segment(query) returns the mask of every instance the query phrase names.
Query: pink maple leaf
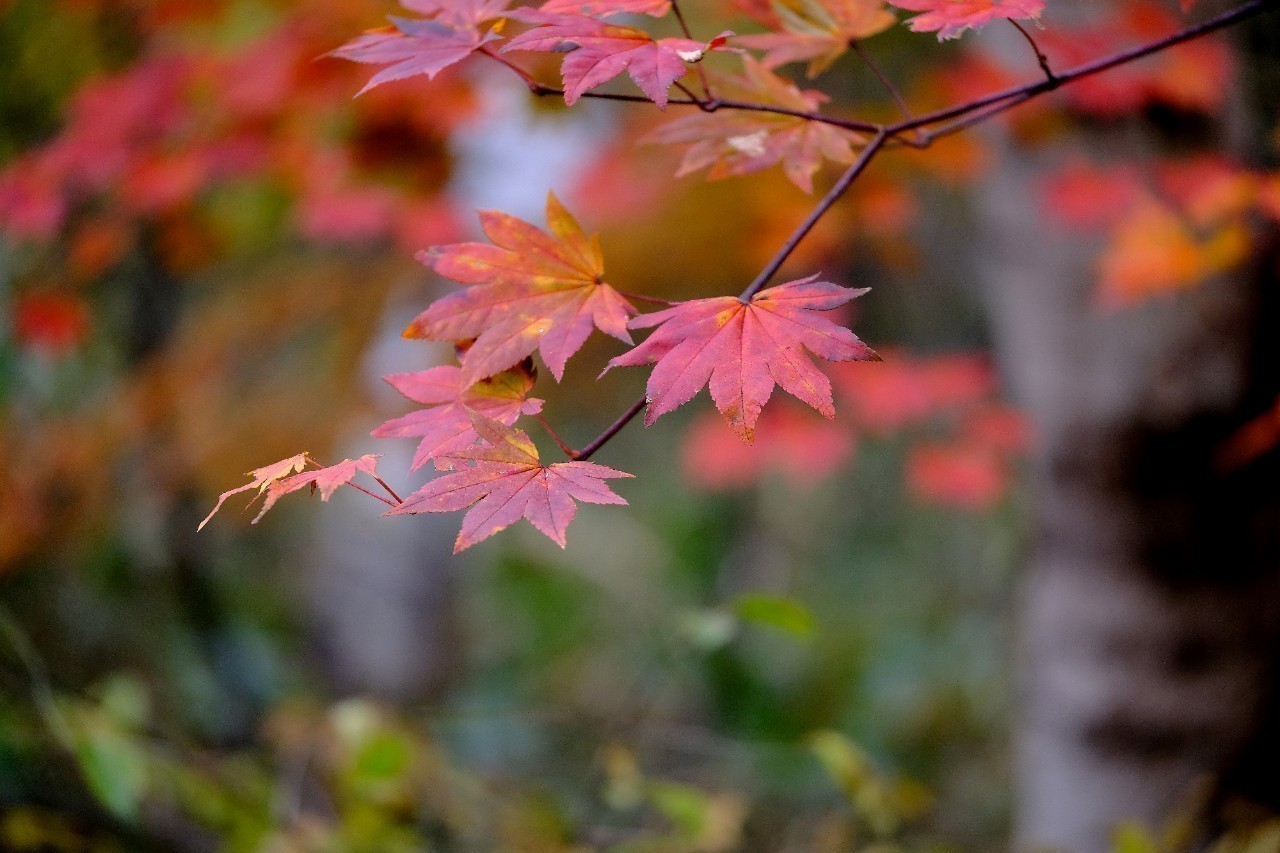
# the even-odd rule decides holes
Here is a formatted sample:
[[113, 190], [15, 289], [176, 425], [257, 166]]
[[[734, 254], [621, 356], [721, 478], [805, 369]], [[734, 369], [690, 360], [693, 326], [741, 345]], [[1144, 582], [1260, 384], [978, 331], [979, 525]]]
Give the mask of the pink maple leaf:
[[387, 421], [375, 429], [371, 435], [380, 438], [421, 438], [410, 470], [416, 470], [428, 461], [475, 444], [479, 439], [470, 418], [470, 412], [476, 412], [507, 425], [513, 424], [522, 414], [534, 414], [541, 410], [542, 401], [527, 396], [534, 383], [532, 369], [523, 365], [469, 385], [463, 383], [460, 367], [445, 365], [418, 372], [387, 375], [384, 379], [406, 397], [427, 407]]
[[455, 554], [524, 518], [561, 547], [566, 547], [566, 529], [576, 514], [576, 501], [600, 504], [627, 505], [625, 500], [613, 492], [605, 481], [612, 478], [630, 478], [630, 474], [590, 462], [572, 461], [543, 467], [536, 448], [524, 432], [473, 412], [471, 418], [475, 430], [488, 444], [453, 452], [450, 458], [475, 463], [431, 481], [386, 514], [391, 515], [468, 510], [455, 543]]
[[683, 38], [654, 39], [647, 32], [631, 27], [608, 24], [596, 18], [578, 15], [526, 12], [518, 17], [539, 26], [510, 40], [501, 50], [548, 51], [568, 50], [561, 67], [566, 103], [572, 105], [589, 89], [606, 82], [626, 71], [639, 88], [662, 109], [667, 105], [669, 87], [687, 72], [688, 63], [699, 61], [706, 52], [724, 45], [727, 33], [705, 43]]
[[893, 5], [904, 9], [923, 13], [910, 19], [909, 26], [915, 32], [937, 32], [939, 41], [959, 37], [967, 29], [977, 29], [999, 18], [1016, 19], [1037, 19], [1045, 7], [1044, 0], [887, 0]]
[[646, 426], [687, 402], [707, 385], [716, 406], [746, 443], [753, 441], [755, 421], [777, 385], [831, 419], [834, 415], [830, 380], [812, 362], [805, 350], [831, 361], [879, 361], [879, 357], [847, 329], [821, 315], [867, 292], [819, 281], [815, 275], [761, 291], [748, 301], [735, 297], [697, 299], [632, 319], [630, 328], [660, 327], [639, 346], [611, 360], [606, 368], [656, 364], [647, 384]]

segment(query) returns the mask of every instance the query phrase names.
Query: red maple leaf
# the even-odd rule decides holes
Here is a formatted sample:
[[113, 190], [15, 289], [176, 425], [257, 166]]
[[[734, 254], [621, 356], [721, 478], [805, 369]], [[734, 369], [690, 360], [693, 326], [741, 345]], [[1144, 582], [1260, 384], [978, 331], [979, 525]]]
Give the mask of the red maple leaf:
[[508, 425], [512, 424], [523, 414], [534, 414], [541, 410], [542, 400], [527, 397], [535, 382], [531, 367], [522, 365], [471, 385], [463, 384], [460, 367], [445, 365], [418, 372], [387, 375], [384, 379], [406, 397], [427, 407], [387, 421], [371, 432], [377, 438], [421, 438], [414, 456], [411, 470], [416, 470], [430, 460], [467, 447], [479, 441], [470, 418], [470, 412], [476, 412]]
[[568, 50], [561, 67], [566, 104], [573, 105], [585, 91], [610, 80], [626, 71], [639, 88], [660, 107], [665, 108], [668, 88], [687, 72], [688, 63], [699, 61], [707, 50], [722, 46], [728, 34], [723, 34], [710, 42], [704, 43], [685, 38], [654, 39], [645, 31], [631, 27], [608, 24], [596, 18], [581, 15], [549, 14], [534, 11], [521, 14], [520, 19], [540, 25], [510, 40], [501, 50], [550, 51]]
[[772, 68], [791, 62], [808, 61], [807, 75], [811, 78], [822, 72], [848, 50], [851, 42], [862, 40], [885, 30], [896, 22], [894, 15], [886, 9], [882, 0], [792, 0], [792, 2], [775, 2], [772, 8], [783, 31], [739, 37], [734, 43], [766, 52], [763, 60], [765, 67]]
[[[842, 128], [794, 116], [756, 112], [718, 112], [709, 114], [699, 113], [679, 117], [660, 127], [644, 139], [649, 142], [687, 145], [677, 177], [709, 167], [708, 179], [714, 180], [756, 172], [781, 163], [789, 180], [805, 192], [812, 192], [812, 178], [824, 159], [850, 164], [854, 158], [853, 143], [859, 140], [859, 135]], [[803, 112], [814, 112], [829, 98], [819, 91], [803, 91], [770, 71], [755, 59], [744, 57], [744, 75], [718, 81], [717, 92], [723, 89], [750, 101], [779, 106]]]
[[615, 478], [630, 478], [630, 474], [590, 462], [574, 461], [543, 466], [535, 446], [524, 432], [473, 412], [471, 416], [474, 429], [488, 444], [453, 452], [450, 457], [475, 463], [431, 481], [387, 515], [458, 511], [469, 507], [455, 543], [455, 554], [523, 518], [562, 547], [566, 547], [566, 528], [576, 514], [576, 500], [589, 503], [626, 505], [626, 500], [615, 494], [604, 480]]
[[736, 297], [696, 299], [631, 320], [630, 328], [659, 327], [644, 343], [610, 361], [607, 368], [656, 364], [647, 384], [646, 426], [690, 400], [705, 384], [718, 408], [745, 442], [753, 441], [755, 423], [776, 384], [828, 417], [834, 417], [830, 380], [812, 363], [805, 350], [831, 361], [879, 360], [878, 356], [847, 329], [820, 315], [868, 292], [816, 280], [816, 275], [760, 291], [749, 302]]
[[910, 19], [909, 26], [915, 32], [937, 32], [939, 40], [957, 38], [967, 29], [977, 29], [997, 19], [1037, 19], [1045, 7], [1044, 0], [887, 0], [893, 5], [904, 9], [923, 13]]
[[418, 259], [446, 277], [475, 286], [437, 300], [406, 329], [404, 336], [449, 341], [476, 339], [462, 359], [461, 381], [465, 386], [513, 366], [537, 349], [557, 380], [561, 380], [566, 360], [583, 345], [593, 327], [631, 344], [626, 321], [636, 310], [616, 291], [603, 281], [603, 260], [597, 236], [589, 237], [552, 193], [548, 194], [546, 213], [551, 234], [501, 211], [481, 211], [481, 225], [493, 244], [465, 243], [434, 247], [420, 254]]
[[508, 0], [403, 0], [402, 5], [427, 17], [423, 20], [389, 17], [394, 26], [368, 32], [328, 54], [362, 63], [391, 66], [380, 71], [361, 89], [361, 93], [384, 83], [424, 74], [430, 79], [442, 70], [466, 58], [486, 43], [498, 38], [494, 29], [482, 31], [481, 24], [501, 16], [509, 4]]

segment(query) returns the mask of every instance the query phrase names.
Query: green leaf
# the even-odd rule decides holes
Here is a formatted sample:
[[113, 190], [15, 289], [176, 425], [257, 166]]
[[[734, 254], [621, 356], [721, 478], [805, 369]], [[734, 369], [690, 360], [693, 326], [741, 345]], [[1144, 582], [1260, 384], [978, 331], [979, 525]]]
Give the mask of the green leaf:
[[799, 639], [806, 640], [811, 638], [815, 629], [815, 624], [812, 614], [803, 604], [791, 598], [756, 594], [750, 594], [737, 597], [733, 603], [733, 611], [741, 620], [788, 633]]
[[692, 838], [700, 836], [706, 826], [710, 803], [706, 794], [689, 786], [666, 782], [660, 782], [649, 785], [649, 796], [652, 803], [675, 827], [682, 836]]
[[75, 755], [85, 781], [92, 793], [107, 810], [118, 817], [128, 820], [136, 818], [147, 781], [147, 759], [142, 749], [128, 736], [104, 720], [88, 717], [76, 733], [75, 742]]

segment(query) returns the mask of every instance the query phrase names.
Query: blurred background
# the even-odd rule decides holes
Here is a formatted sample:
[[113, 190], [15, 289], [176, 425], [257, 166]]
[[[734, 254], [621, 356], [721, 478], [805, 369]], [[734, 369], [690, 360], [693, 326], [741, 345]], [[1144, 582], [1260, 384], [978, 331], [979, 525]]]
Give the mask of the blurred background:
[[[245, 471], [304, 450], [326, 462], [380, 452], [382, 476], [403, 495], [426, 480], [409, 471], [413, 441], [369, 438], [376, 425], [413, 409], [379, 378], [450, 361], [450, 348], [399, 338], [412, 316], [453, 287], [412, 260], [418, 249], [476, 237], [475, 208], [499, 208], [540, 225], [548, 189], [603, 239], [609, 281], [621, 290], [666, 299], [739, 293], [815, 203], [777, 169], [725, 180], [674, 176], [682, 151], [644, 141], [666, 118], [653, 107], [531, 97], [509, 70], [481, 58], [354, 97], [372, 70], [323, 55], [400, 10], [381, 0], [9, 0], [0, 3], [0, 597], [0, 848], [18, 850], [992, 851], [1280, 850], [1275, 772], [1280, 573], [1277, 98], [1276, 13], [1075, 85], [927, 150], [886, 152], [812, 234], [782, 272], [873, 288], [845, 318], [885, 363], [834, 366], [836, 421], [775, 398], [748, 449], [702, 397], [648, 429], [632, 424], [596, 460], [638, 475], [617, 487], [631, 507], [582, 507], [564, 552], [522, 523], [455, 558], [458, 515], [381, 518], [381, 505], [348, 489], [327, 504], [294, 495], [255, 526], [234, 498], [200, 534], [196, 524]], [[996, 26], [947, 44], [894, 26], [865, 47], [920, 113], [1036, 77], [1035, 58], [1013, 28]], [[1035, 36], [1058, 69], [1170, 32], [1230, 5], [1052, 1]], [[544, 370], [534, 392], [569, 443], [584, 445], [642, 392], [644, 371], [597, 372], [621, 345], [596, 335], [557, 385]], [[899, 107], [852, 52], [814, 80], [788, 65], [799, 86], [823, 90], [837, 113], [893, 120]], [[769, 4], [725, 1], [687, 8], [695, 33], [759, 31]], [[555, 57], [512, 53], [541, 80], [556, 81]], [[707, 61], [713, 76], [739, 67], [729, 54]], [[526, 422], [548, 460], [556, 447]]]

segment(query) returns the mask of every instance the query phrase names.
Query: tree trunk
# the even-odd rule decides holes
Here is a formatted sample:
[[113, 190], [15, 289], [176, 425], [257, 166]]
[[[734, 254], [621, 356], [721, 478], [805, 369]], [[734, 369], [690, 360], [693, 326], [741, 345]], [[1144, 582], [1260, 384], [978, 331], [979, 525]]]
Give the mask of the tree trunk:
[[[1036, 491], [1035, 538], [1021, 606], [1022, 695], [1017, 739], [1015, 846], [1018, 850], [1110, 851], [1115, 825], [1133, 820], [1159, 830], [1175, 816], [1207, 815], [1208, 798], [1246, 749], [1271, 710], [1280, 635], [1280, 482], [1276, 454], [1234, 472], [1221, 471], [1220, 448], [1239, 426], [1271, 405], [1280, 393], [1280, 299], [1273, 256], [1230, 277], [1116, 312], [1097, 307], [1093, 244], [1060, 229], [1037, 203], [1036, 187], [1051, 166], [1064, 161], [1060, 146], [1030, 152], [1007, 145], [980, 201], [980, 234], [999, 358], [1037, 433], [1031, 464]], [[1092, 137], [1095, 151], [1114, 150], [1118, 140]], [[1276, 780], [1250, 792], [1256, 797], [1275, 796]]]

